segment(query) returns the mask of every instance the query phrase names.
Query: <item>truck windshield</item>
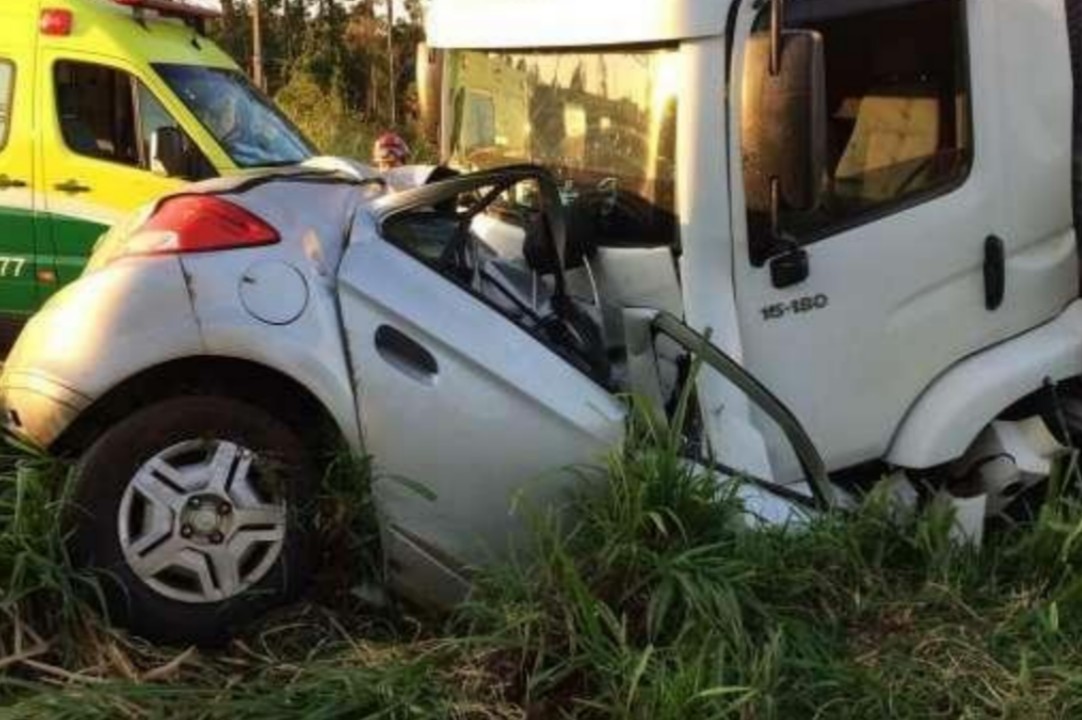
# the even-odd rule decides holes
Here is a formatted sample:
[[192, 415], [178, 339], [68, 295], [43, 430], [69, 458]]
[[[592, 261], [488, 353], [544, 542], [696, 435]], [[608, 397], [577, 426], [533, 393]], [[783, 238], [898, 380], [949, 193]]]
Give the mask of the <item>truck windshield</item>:
[[155, 69], [172, 90], [215, 138], [238, 167], [247, 168], [298, 164], [315, 155], [313, 147], [287, 118], [239, 72], [227, 69], [175, 64], [154, 64]]
[[452, 163], [467, 170], [478, 170], [525, 162], [543, 165], [556, 174], [572, 219], [588, 226], [592, 241], [610, 245], [656, 245], [673, 243], [676, 226], [673, 216], [678, 72], [675, 50], [638, 48], [572, 52], [564, 51], [452, 52], [448, 59]]

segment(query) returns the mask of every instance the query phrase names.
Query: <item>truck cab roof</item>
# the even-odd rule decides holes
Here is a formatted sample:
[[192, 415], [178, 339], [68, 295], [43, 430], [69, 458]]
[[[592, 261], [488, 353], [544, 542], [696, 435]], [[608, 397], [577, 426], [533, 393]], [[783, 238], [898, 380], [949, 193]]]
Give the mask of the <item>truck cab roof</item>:
[[[740, 4], [740, 0], [556, 0], [430, 0], [427, 31], [430, 45], [437, 48], [499, 49], [651, 44], [662, 44], [723, 35], [732, 9]], [[913, 0], [788, 0], [788, 13], [791, 20], [824, 19], [911, 4]]]
[[723, 34], [731, 0], [543, 0], [432, 0], [429, 12], [429, 42], [434, 47], [506, 48], [661, 43]]

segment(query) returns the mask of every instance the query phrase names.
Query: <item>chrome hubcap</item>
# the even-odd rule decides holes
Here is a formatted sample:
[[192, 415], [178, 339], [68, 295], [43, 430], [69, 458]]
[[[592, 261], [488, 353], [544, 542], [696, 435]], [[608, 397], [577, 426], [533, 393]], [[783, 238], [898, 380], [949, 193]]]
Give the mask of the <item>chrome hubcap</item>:
[[286, 506], [280, 492], [269, 490], [256, 462], [256, 454], [231, 442], [194, 440], [173, 445], [154, 456], [137, 471], [123, 495], [118, 520], [119, 541], [128, 565], [138, 577], [158, 593], [175, 600], [191, 603], [217, 603], [238, 595], [262, 579], [279, 558], [286, 533]]

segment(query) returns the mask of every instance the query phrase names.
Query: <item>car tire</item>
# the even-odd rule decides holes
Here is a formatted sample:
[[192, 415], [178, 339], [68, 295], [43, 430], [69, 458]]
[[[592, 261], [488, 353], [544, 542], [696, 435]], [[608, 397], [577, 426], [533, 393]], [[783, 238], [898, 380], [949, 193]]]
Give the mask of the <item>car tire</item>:
[[313, 546], [311, 512], [318, 478], [317, 465], [297, 432], [262, 408], [229, 397], [186, 396], [163, 400], [137, 411], [104, 432], [85, 453], [77, 467], [70, 515], [73, 559], [99, 576], [111, 619], [143, 637], [159, 642], [210, 645], [222, 644], [236, 627], [297, 596], [311, 575]]

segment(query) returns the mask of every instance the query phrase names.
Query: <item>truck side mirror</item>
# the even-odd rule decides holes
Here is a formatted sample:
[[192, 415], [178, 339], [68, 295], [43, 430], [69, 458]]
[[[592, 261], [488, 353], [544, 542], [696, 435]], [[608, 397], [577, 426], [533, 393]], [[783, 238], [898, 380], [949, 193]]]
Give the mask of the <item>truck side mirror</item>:
[[780, 33], [780, 45], [774, 51], [770, 32], [754, 33], [748, 41], [745, 63], [742, 123], [744, 170], [747, 209], [750, 214], [768, 218], [775, 235], [780, 235], [778, 216], [782, 210], [805, 212], [815, 209], [819, 204], [824, 184], [827, 147], [826, 130], [827, 121], [824, 48], [822, 36], [814, 31], [788, 30]]
[[183, 135], [177, 127], [163, 126], [153, 132], [150, 139], [150, 146], [151, 168], [153, 172], [170, 177], [184, 177], [188, 176], [187, 167], [187, 155]]
[[416, 64], [419, 114], [425, 134], [432, 140], [438, 139], [439, 128], [442, 112], [443, 51], [429, 47], [425, 42], [418, 43]]

